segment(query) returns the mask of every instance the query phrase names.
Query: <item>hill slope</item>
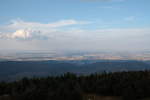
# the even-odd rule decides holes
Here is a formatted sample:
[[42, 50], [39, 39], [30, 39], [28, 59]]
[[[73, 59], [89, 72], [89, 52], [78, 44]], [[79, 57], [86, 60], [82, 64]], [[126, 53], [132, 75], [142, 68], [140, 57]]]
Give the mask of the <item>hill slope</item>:
[[121, 71], [128, 71], [139, 70], [143, 70], [150, 69], [150, 64], [146, 63], [148, 62], [136, 61], [99, 61], [95, 62], [95, 61], [88, 63], [88, 61], [78, 61], [74, 62], [70, 61], [7, 61], [3, 62], [0, 62], [0, 80], [12, 80], [24, 77], [24, 76], [28, 77], [37, 76], [60, 75], [64, 73], [69, 72], [79, 74], [89, 74], [97, 72], [100, 73], [104, 71], [112, 72]]

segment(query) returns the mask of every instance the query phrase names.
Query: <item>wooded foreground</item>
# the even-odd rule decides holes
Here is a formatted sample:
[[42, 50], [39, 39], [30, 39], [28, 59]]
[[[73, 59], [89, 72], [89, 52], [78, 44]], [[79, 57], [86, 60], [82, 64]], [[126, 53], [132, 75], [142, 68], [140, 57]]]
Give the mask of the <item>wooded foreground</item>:
[[[24, 78], [21, 80], [13, 82], [1, 82], [0, 85], [0, 100], [139, 100], [137, 99], [142, 100], [148, 98], [150, 98], [150, 71], [133, 71], [129, 72], [123, 72], [107, 73], [105, 72], [101, 74], [93, 74], [85, 76], [78, 76], [74, 74], [70, 73], [67, 73], [61, 76], [54, 77], [52, 76], [44, 78]], [[109, 97], [109, 99], [103, 98], [105, 97]], [[110, 99], [110, 97], [114, 97], [114, 99]]]

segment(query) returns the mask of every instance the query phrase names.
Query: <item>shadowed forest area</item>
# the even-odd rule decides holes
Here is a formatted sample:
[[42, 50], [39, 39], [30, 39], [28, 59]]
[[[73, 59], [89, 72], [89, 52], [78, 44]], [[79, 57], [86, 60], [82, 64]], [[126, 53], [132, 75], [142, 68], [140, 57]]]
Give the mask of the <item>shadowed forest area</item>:
[[128, 72], [120, 72], [108, 73], [104, 72], [101, 74], [97, 74], [97, 73], [89, 75], [82, 76], [78, 76], [75, 74], [71, 73], [67, 73], [63, 75], [54, 77], [55, 76], [51, 76], [44, 78], [24, 78], [20, 80], [13, 82], [1, 82], [0, 85], [0, 100], [150, 100], [150, 71], [132, 71]]

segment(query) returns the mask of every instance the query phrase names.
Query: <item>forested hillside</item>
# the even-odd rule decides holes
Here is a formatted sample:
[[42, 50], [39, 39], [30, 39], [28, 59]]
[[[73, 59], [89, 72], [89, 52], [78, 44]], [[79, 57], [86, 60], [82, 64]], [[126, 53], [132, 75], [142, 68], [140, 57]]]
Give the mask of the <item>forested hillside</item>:
[[150, 64], [149, 62], [139, 61], [129, 61], [131, 60], [123, 61], [118, 61], [108, 60], [94, 61], [96, 60], [90, 61], [83, 60], [79, 61], [6, 61], [0, 62], [0, 81], [4, 80], [6, 81], [10, 81], [23, 78], [24, 77], [34, 77], [34, 76], [38, 77], [51, 75], [52, 76], [56, 76], [61, 75], [68, 72], [75, 73], [79, 75], [88, 75], [95, 72], [100, 73], [104, 71], [110, 72], [127, 71], [134, 71], [145, 70], [149, 70], [150, 68]]
[[104, 72], [101, 74], [95, 74], [80, 76], [75, 75], [77, 74], [67, 73], [63, 75], [54, 77], [55, 76], [51, 76], [44, 78], [24, 78], [21, 80], [13, 82], [1, 82], [0, 85], [0, 100], [52, 100], [107, 100], [105, 99], [99, 99], [97, 98], [106, 97], [114, 97], [114, 99], [108, 99], [111, 100], [143, 100], [150, 97], [150, 71], [132, 71], [128, 72], [122, 72], [108, 73]]

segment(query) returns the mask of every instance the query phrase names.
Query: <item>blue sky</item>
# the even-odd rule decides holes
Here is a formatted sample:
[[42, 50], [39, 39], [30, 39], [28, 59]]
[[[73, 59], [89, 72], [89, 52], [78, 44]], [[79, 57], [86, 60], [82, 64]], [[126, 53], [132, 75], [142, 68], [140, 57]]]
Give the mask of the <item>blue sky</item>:
[[[42, 48], [50, 50], [52, 48], [47, 48], [47, 45], [51, 45], [53, 50], [59, 50], [61, 45], [63, 49], [70, 48], [80, 50], [90, 50], [91, 47], [96, 49], [94, 50], [104, 50], [108, 49], [113, 50], [113, 49], [118, 50], [122, 45], [124, 46], [123, 50], [142, 50], [149, 50], [150, 48], [148, 45], [150, 43], [150, 39], [146, 38], [149, 36], [150, 32], [149, 27], [150, 29], [150, 0], [0, 0], [0, 45], [3, 49], [17, 49], [22, 50], [26, 48], [31, 49], [40, 49]], [[121, 41], [125, 36], [127, 41], [121, 43]], [[79, 42], [71, 41], [78, 38]], [[100, 45], [103, 48], [95, 48]], [[73, 45], [77, 45], [77, 48], [71, 46]], [[12, 48], [8, 45], [13, 45], [13, 48]], [[131, 43], [131, 46], [127, 45]], [[84, 47], [85, 49], [81, 48]], [[95, 44], [95, 46], [92, 45]]]
[[[0, 0], [0, 23], [3, 24], [9, 22], [10, 20], [19, 19], [17, 18], [27, 21], [39, 22], [44, 23], [53, 22], [58, 20], [67, 19], [71, 19], [82, 20], [91, 21], [94, 23], [89, 28], [93, 27], [98, 28], [97, 24], [98, 25], [105, 24], [109, 27], [116, 28], [121, 27], [149, 27], [150, 23], [150, 15], [149, 10], [150, 12], [150, 5], [149, 7], [150, 1], [148, 0], [114, 0], [110, 1], [104, 0]], [[128, 21], [126, 20], [125, 22], [125, 19], [129, 19]]]

